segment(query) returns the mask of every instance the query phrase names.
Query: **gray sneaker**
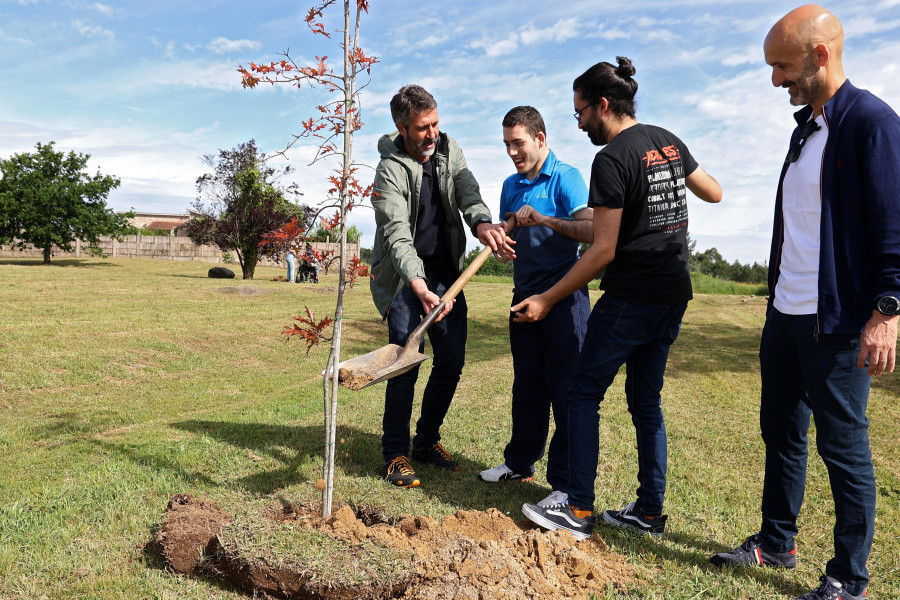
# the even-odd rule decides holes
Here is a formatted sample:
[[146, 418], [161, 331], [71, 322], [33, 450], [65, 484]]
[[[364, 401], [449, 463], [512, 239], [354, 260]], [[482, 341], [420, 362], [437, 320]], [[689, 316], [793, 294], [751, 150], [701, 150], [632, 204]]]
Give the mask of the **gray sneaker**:
[[537, 503], [538, 506], [544, 507], [548, 507], [554, 505], [567, 504], [568, 496], [566, 492], [558, 491], [553, 491], [550, 495]]
[[824, 575], [820, 579], [821, 585], [817, 588], [798, 598], [797, 600], [865, 600], [867, 596], [865, 589], [860, 595], [853, 595], [846, 591], [842, 583], [830, 576]]

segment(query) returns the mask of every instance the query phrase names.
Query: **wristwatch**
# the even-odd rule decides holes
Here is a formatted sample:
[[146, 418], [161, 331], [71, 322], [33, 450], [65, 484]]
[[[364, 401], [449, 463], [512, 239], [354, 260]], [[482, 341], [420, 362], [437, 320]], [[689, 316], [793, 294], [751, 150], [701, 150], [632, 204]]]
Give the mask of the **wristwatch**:
[[485, 223], [489, 223], [487, 224], [493, 223], [491, 219], [482, 217], [478, 220], [471, 226], [471, 230], [473, 234], [477, 237], [477, 228], [480, 224]]
[[893, 296], [887, 296], [880, 297], [876, 302], [876, 310], [883, 315], [889, 316], [900, 315], [900, 300]]

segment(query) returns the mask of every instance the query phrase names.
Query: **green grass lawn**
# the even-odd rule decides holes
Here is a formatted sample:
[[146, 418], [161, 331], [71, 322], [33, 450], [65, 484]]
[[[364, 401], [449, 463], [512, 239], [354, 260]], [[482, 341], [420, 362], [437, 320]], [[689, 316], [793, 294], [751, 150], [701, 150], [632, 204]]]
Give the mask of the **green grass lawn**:
[[[319, 285], [272, 282], [282, 270], [259, 267], [255, 281], [207, 279], [208, 264], [130, 259], [66, 259], [45, 267], [35, 260], [0, 260], [0, 598], [217, 599], [246, 598], [209, 581], [169, 575], [156, 554], [146, 548], [172, 494], [186, 492], [205, 496], [233, 515], [251, 517], [280, 502], [317, 501], [323, 441], [321, 376], [328, 348], [316, 348], [307, 356], [299, 342], [285, 342], [280, 330], [307, 305], [322, 317], [334, 311], [336, 277], [327, 275]], [[812, 449], [805, 507], [800, 519], [799, 562], [796, 571], [718, 571], [705, 562], [712, 553], [731, 547], [758, 529], [763, 453], [758, 430], [758, 340], [766, 306], [762, 298], [699, 294], [688, 309], [680, 338], [672, 350], [663, 402], [669, 435], [668, 527], [663, 540], [645, 540], [599, 525], [597, 533], [635, 565], [643, 580], [626, 592], [597, 589], [596, 598], [793, 598], [814, 586], [831, 552], [832, 505], [826, 472]], [[378, 506], [386, 515], [423, 514], [441, 517], [459, 510], [495, 507], [521, 519], [520, 506], [548, 494], [541, 463], [534, 483], [490, 485], [476, 480], [476, 472], [499, 462], [508, 437], [511, 370], [506, 321], [512, 285], [505, 281], [473, 281], [466, 289], [470, 320], [467, 366], [443, 431], [445, 444], [464, 466], [459, 474], [422, 469], [423, 486], [412, 490], [393, 489], [377, 478], [383, 384], [340, 396], [335, 502]], [[870, 402], [872, 448], [878, 483], [878, 522], [872, 557], [870, 598], [900, 598], [900, 434], [900, 373], [874, 381]], [[633, 430], [625, 406], [621, 380], [615, 381], [601, 410], [601, 450], [596, 492], [599, 508], [618, 508], [633, 499], [637, 471]], [[386, 343], [386, 332], [363, 282], [345, 296], [343, 359], [362, 354]]]

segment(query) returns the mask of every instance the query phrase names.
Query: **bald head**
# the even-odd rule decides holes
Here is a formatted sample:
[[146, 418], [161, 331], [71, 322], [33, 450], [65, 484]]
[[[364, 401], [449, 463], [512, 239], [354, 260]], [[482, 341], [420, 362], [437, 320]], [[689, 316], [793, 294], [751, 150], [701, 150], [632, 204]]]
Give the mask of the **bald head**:
[[821, 108], [845, 81], [842, 64], [843, 30], [841, 23], [834, 15], [821, 6], [810, 4], [794, 9], [778, 21], [770, 30], [765, 39], [764, 48], [766, 62], [773, 68], [772, 81], [774, 86], [788, 88], [791, 96], [791, 103], [796, 105], [811, 104], [817, 113], [821, 112]]
[[765, 46], [772, 44], [785, 44], [792, 45], [795, 49], [811, 53], [818, 44], [829, 46], [833, 57], [840, 61], [843, 47], [843, 29], [839, 20], [831, 13], [822, 7], [814, 4], [810, 4], [794, 9], [777, 22], [771, 29], [766, 37]]

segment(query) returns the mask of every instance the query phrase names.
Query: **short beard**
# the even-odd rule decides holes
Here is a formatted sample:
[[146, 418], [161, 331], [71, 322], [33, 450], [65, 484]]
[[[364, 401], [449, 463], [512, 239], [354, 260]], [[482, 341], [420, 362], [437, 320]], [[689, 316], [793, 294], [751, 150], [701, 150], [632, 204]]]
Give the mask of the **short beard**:
[[606, 129], [604, 124], [602, 121], [598, 121], [598, 126], [596, 132], [592, 129], [588, 131], [589, 140], [596, 146], [603, 146], [609, 143]]
[[437, 140], [434, 140], [434, 144], [431, 148], [427, 149], [424, 147], [428, 144], [424, 140], [417, 149], [417, 152], [422, 156], [429, 156], [433, 155], [436, 149], [436, 144]]
[[796, 88], [796, 95], [791, 95], [790, 100], [791, 105], [798, 106], [802, 106], [810, 104], [819, 96], [824, 85], [824, 79], [819, 73], [819, 69], [811, 58], [805, 70], [796, 81], [791, 82]]

